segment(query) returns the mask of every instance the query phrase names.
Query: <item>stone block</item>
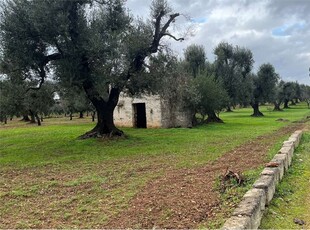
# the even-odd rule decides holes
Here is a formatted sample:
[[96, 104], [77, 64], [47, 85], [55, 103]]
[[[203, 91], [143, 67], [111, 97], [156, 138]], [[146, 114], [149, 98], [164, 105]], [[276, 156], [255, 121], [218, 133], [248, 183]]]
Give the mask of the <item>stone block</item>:
[[271, 161], [272, 162], [276, 162], [280, 164], [282, 164], [283, 163], [285, 171], [287, 171], [289, 167], [289, 162], [288, 158], [290, 158], [285, 154], [279, 154], [279, 153], [275, 155]]
[[278, 167], [280, 171], [280, 178], [282, 178], [284, 174], [288, 167], [288, 156], [287, 158], [286, 154], [276, 154], [270, 162], [278, 163]]
[[250, 217], [246, 216], [233, 216], [226, 221], [221, 229], [224, 230], [239, 230], [252, 229], [251, 221]]
[[266, 195], [266, 205], [268, 205], [272, 199], [275, 192], [276, 180], [274, 175], [261, 175], [255, 182], [252, 188], [263, 189]]
[[302, 131], [300, 130], [296, 131], [289, 137], [295, 137], [299, 140], [297, 141], [300, 141], [302, 136]]
[[282, 147], [278, 152], [280, 154], [286, 154], [288, 157], [288, 163], [290, 167], [291, 164], [294, 151], [294, 147], [292, 146], [284, 146], [286, 147]]
[[293, 133], [289, 138], [290, 140], [290, 138], [294, 139], [297, 138], [295, 139], [300, 140], [300, 135], [298, 134]]
[[289, 141], [284, 141], [282, 146], [285, 147], [291, 147], [295, 148], [295, 144], [293, 140], [287, 140]]
[[235, 210], [232, 215], [235, 216], [246, 216], [250, 217], [251, 221], [252, 228], [256, 229], [259, 227], [263, 212], [263, 210], [265, 210], [266, 197], [265, 192], [263, 189], [258, 189], [254, 188], [250, 190], [243, 196], [243, 197], [241, 201]]
[[248, 197], [257, 199], [261, 205], [261, 210], [265, 210], [265, 208], [266, 202], [265, 204], [266, 199], [266, 195], [264, 190], [263, 189], [259, 189], [253, 188], [249, 190], [248, 190], [243, 197], [244, 198], [248, 198]]
[[[281, 180], [282, 179], [284, 174], [285, 169], [284, 162], [284, 161], [275, 160], [275, 159], [274, 157], [271, 161], [271, 162], [275, 162], [279, 164], [278, 167], [272, 167], [274, 168], [278, 168], [279, 172], [279, 176]], [[275, 180], [277, 179], [276, 177]]]
[[283, 173], [281, 176], [280, 169], [277, 167], [267, 167], [262, 171], [261, 175], [272, 175], [276, 178], [275, 179], [276, 184], [278, 184], [282, 178], [283, 177]]
[[294, 144], [295, 149], [297, 146], [298, 148], [299, 142], [299, 140], [297, 136], [295, 136], [291, 135], [293, 136], [289, 137], [288, 141], [291, 142], [295, 143]]
[[303, 131], [302, 130], [298, 130], [294, 132], [293, 135], [297, 135], [299, 139], [300, 140], [302, 136]]
[[302, 130], [297, 130], [299, 131], [296, 131], [290, 136], [288, 141], [293, 141], [294, 143], [295, 148], [298, 147], [299, 144], [302, 136]]

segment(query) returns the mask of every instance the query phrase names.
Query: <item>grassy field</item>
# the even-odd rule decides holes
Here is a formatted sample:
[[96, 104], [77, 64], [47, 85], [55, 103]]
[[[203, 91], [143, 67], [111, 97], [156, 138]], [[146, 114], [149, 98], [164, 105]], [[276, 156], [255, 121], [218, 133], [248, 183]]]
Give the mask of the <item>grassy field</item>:
[[[160, 177], [168, 169], [196, 167], [216, 159], [226, 152], [260, 135], [267, 134], [302, 118], [309, 114], [309, 110], [302, 104], [282, 112], [273, 112], [267, 107], [261, 107], [265, 117], [261, 118], [250, 118], [251, 109], [241, 109], [231, 113], [222, 113], [221, 117], [226, 124], [212, 124], [190, 129], [138, 129], [124, 128], [127, 138], [116, 140], [77, 140], [78, 136], [91, 129], [95, 125], [88, 119], [76, 119], [72, 121], [62, 118], [46, 119], [41, 127], [15, 121], [0, 127], [0, 228], [41, 228], [45, 227], [60, 228], [94, 228], [103, 226], [108, 220], [127, 207], [129, 201], [148, 182], [153, 178]], [[288, 119], [290, 122], [277, 122], [279, 118]]]
[[[310, 191], [309, 193], [310, 185], [310, 133], [309, 131], [304, 134], [302, 142], [294, 157], [292, 166], [277, 189], [275, 196], [262, 220], [261, 229], [310, 229]], [[295, 223], [293, 219], [298, 219], [304, 221], [306, 225], [302, 226]]]

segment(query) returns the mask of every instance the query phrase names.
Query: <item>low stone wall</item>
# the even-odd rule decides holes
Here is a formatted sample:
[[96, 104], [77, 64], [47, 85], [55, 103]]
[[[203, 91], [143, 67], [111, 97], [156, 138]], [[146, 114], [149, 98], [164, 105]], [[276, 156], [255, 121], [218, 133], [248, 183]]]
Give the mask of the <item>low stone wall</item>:
[[241, 201], [237, 207], [234, 211], [231, 218], [227, 220], [222, 228], [223, 230], [252, 229], [258, 229], [265, 207], [269, 204], [272, 199], [275, 192], [276, 185], [280, 182], [284, 174], [288, 169], [291, 164], [294, 151], [295, 148], [299, 145], [302, 134], [302, 130], [298, 130], [289, 137], [288, 141], [284, 141], [282, 147], [270, 162], [275, 164], [269, 164], [277, 167], [266, 167], [262, 172], [260, 176], [253, 185], [253, 188], [248, 191], [243, 197]]

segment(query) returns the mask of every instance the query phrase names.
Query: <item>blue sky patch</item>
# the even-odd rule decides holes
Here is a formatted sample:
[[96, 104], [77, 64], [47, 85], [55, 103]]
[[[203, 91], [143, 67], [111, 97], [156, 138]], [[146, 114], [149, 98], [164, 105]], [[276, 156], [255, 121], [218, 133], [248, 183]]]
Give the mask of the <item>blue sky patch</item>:
[[287, 27], [288, 26], [280, 26], [282, 27], [278, 27], [272, 30], [272, 35], [277, 36], [287, 36], [288, 34], [286, 33]]
[[201, 17], [197, 18], [192, 18], [192, 22], [195, 23], [206, 23], [207, 22], [207, 18], [205, 17]]
[[273, 29], [272, 31], [272, 35], [277, 36], [288, 36], [292, 34], [292, 33], [305, 28], [305, 24], [304, 22], [301, 22], [290, 25], [284, 25]]

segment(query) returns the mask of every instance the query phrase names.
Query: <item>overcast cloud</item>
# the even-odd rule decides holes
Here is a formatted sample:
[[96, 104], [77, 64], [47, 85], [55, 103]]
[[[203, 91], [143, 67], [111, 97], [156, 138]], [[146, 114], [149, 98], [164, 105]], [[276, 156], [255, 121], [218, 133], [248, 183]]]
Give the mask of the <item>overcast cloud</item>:
[[[172, 46], [176, 53], [182, 55], [184, 49], [191, 44], [196, 44], [203, 45], [207, 52], [208, 59], [214, 61], [213, 49], [219, 42], [223, 41], [248, 48], [253, 52], [255, 63], [254, 71], [256, 71], [259, 65], [268, 62], [274, 65], [283, 80], [288, 81], [296, 81], [310, 85], [309, 69], [310, 65], [310, 0], [168, 0], [175, 11], [191, 17], [192, 24], [194, 28], [194, 36], [187, 36], [185, 41], [181, 43], [171, 41]], [[149, 16], [149, 6], [152, 0], [127, 0], [127, 6], [134, 15], [145, 17]], [[177, 22], [180, 30], [184, 31], [187, 27], [188, 21], [180, 18]]]

